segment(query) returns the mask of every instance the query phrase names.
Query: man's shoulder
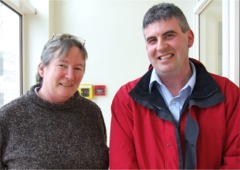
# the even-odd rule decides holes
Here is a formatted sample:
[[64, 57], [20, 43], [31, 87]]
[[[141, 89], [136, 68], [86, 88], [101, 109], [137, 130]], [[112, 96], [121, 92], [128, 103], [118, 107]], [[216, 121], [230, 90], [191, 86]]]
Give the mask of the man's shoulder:
[[122, 91], [130, 92], [136, 85], [139, 81], [141, 78], [140, 76], [139, 78], [137, 78], [128, 82], [121, 86], [119, 90]]
[[220, 89], [222, 90], [226, 89], [224, 90], [235, 90], [239, 91], [239, 87], [233, 82], [228, 78], [226, 77], [221, 76], [216, 74], [210, 73], [210, 74], [217, 83]]
[[136, 78], [136, 79], [129, 81], [126, 83], [120, 86], [120, 87], [117, 91], [114, 97], [115, 101], [116, 99], [120, 100], [118, 99], [126, 100], [130, 97], [129, 94], [130, 91], [135, 87], [138, 82], [139, 82], [140, 78]]

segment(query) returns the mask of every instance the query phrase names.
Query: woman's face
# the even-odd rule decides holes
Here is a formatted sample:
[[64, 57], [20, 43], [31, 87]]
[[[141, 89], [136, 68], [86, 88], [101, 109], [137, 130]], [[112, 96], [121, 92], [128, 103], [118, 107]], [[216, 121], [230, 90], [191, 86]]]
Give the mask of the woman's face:
[[85, 61], [82, 53], [79, 48], [76, 47], [76, 46], [72, 46], [70, 50], [66, 55], [67, 56], [59, 57], [58, 55], [59, 51], [56, 51], [53, 58], [47, 66], [43, 66], [41, 63], [38, 68], [39, 75], [43, 78], [42, 85], [41, 90], [40, 88], [39, 93], [40, 97], [50, 102], [55, 103], [62, 103], [66, 101], [73, 96], [75, 92], [76, 92], [83, 77], [85, 68]]

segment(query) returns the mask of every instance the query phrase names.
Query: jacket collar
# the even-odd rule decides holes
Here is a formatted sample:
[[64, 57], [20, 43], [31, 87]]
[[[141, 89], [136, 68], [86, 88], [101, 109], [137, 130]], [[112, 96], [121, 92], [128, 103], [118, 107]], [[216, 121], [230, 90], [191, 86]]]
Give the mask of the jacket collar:
[[[200, 107], [209, 107], [219, 103], [224, 100], [224, 97], [218, 86], [216, 82], [212, 77], [207, 71], [205, 67], [198, 61], [194, 59], [190, 58], [196, 69], [196, 83], [192, 92], [192, 93], [188, 99], [190, 102], [189, 101], [189, 106], [196, 105]], [[151, 107], [150, 106], [147, 101], [151, 101], [150, 102], [154, 105], [160, 106], [163, 109], [167, 109], [167, 106], [166, 106], [162, 97], [158, 92], [155, 91], [158, 90], [153, 88], [153, 89], [151, 93], [149, 91], [149, 85], [151, 74], [153, 69], [150, 65], [149, 68], [148, 72], [144, 75], [142, 77], [136, 85], [130, 92], [130, 95], [136, 102], [141, 103], [147, 107]]]

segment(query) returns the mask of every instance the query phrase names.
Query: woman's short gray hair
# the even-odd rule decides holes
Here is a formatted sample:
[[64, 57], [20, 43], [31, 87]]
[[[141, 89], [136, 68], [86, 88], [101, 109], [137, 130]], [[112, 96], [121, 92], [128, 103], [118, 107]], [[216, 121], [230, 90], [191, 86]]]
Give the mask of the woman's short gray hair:
[[[71, 48], [71, 47], [75, 46], [79, 48], [83, 55], [84, 61], [85, 61], [84, 66], [84, 71], [86, 67], [86, 61], [88, 57], [88, 55], [85, 46], [84, 47], [86, 41], [81, 38], [73, 35], [67, 34], [53, 34], [53, 35], [48, 41], [45, 45], [42, 51], [41, 59], [41, 63], [43, 66], [47, 66], [54, 56], [54, 53], [59, 50], [59, 57], [67, 55], [67, 54]], [[42, 78], [37, 71], [36, 79], [37, 83], [42, 83]]]

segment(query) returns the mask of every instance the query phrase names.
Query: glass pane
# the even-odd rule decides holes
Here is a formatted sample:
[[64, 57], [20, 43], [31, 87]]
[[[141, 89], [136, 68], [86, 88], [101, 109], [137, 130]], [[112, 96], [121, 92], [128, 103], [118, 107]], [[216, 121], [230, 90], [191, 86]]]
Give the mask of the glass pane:
[[20, 40], [20, 32], [21, 16], [11, 9], [4, 4], [0, 2], [0, 58], [0, 107], [3, 105], [20, 96], [21, 90], [21, 81], [20, 79], [21, 75], [20, 66], [21, 62], [20, 57], [21, 52], [20, 47], [21, 49]]
[[222, 75], [222, 0], [212, 0], [211, 2], [200, 15], [200, 60], [206, 67], [210, 72], [220, 75]]

